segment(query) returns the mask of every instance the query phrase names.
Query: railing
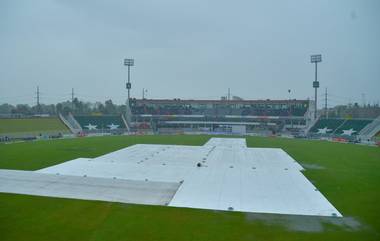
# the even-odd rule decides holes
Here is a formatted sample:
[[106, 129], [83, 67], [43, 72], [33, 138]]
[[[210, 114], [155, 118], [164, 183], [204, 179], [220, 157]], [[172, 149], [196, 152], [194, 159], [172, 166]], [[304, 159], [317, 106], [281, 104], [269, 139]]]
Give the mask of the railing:
[[341, 124], [336, 128], [334, 130], [332, 133], [332, 134], [336, 134], [336, 131], [340, 129], [347, 121], [347, 119], [345, 119], [342, 124]]
[[122, 113], [121, 117], [126, 127], [128, 132], [132, 131], [130, 129], [130, 127], [127, 120], [123, 114]]
[[75, 128], [76, 129], [82, 131], [82, 127], [81, 126], [70, 112], [68, 116], [70, 122], [72, 123]]
[[67, 126], [72, 133], [76, 132], [75, 131], [74, 129], [67, 119], [60, 113], [59, 112], [59, 117], [62, 122]]
[[64, 124], [69, 128], [71, 132], [75, 134], [82, 131], [82, 129], [79, 124], [74, 118], [70, 112], [66, 117], [59, 113], [59, 117]]
[[317, 123], [320, 118], [320, 116], [316, 116], [318, 117], [316, 118], [310, 122], [308, 126], [306, 127], [305, 131], [305, 135], [307, 135], [313, 126]]
[[373, 137], [375, 135], [380, 131], [380, 116], [379, 116], [375, 119], [361, 130], [359, 134], [360, 137], [362, 138], [369, 139]]

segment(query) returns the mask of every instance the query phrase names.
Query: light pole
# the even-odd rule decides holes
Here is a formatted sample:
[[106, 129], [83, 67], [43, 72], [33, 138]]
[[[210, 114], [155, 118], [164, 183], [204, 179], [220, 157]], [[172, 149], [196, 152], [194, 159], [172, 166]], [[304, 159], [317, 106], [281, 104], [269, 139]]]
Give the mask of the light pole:
[[313, 88], [315, 88], [315, 102], [314, 119], [318, 118], [317, 117], [317, 90], [319, 87], [319, 81], [317, 81], [317, 63], [322, 61], [321, 53], [317, 55], [311, 55], [311, 63], [315, 63], [315, 79], [313, 83]]
[[288, 89], [289, 97], [289, 114], [291, 122], [291, 128], [293, 128], [292, 115], [292, 109], [291, 94], [291, 89]]
[[143, 88], [142, 93], [142, 98], [144, 101], [145, 97], [145, 96], [148, 91], [147, 89]]
[[128, 66], [128, 80], [126, 86], [126, 87], [128, 91], [128, 103], [130, 99], [130, 91], [131, 87], [130, 78], [130, 67], [133, 66], [134, 66], [134, 59], [124, 59], [124, 65], [127, 66]]

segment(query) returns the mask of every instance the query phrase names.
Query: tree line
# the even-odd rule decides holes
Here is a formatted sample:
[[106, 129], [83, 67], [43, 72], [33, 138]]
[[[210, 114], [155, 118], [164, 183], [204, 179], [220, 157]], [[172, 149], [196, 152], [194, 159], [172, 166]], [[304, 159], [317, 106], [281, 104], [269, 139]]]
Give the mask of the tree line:
[[118, 114], [125, 113], [126, 109], [126, 105], [118, 105], [113, 103], [111, 99], [104, 102], [89, 102], [81, 101], [76, 98], [72, 101], [66, 101], [55, 104], [44, 104], [36, 105], [20, 104], [14, 105], [6, 103], [0, 105], [0, 114], [11, 115], [41, 115], [45, 114], [52, 115], [56, 115], [59, 113], [65, 114], [72, 113], [77, 115], [98, 114], [110, 115], [111, 114]]

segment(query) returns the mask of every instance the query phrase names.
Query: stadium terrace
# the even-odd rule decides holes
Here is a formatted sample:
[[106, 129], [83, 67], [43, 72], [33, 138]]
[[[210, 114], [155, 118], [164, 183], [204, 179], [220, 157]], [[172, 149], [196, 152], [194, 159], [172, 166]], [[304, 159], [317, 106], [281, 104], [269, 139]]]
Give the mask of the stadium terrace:
[[190, 132], [204, 131], [242, 134], [262, 130], [264, 131], [277, 132], [286, 125], [289, 125], [297, 130], [305, 126], [311, 119], [311, 105], [309, 100], [187, 100], [175, 99], [171, 100], [165, 99], [132, 99], [130, 104], [131, 112], [133, 116], [132, 122], [134, 127], [138, 129], [149, 128], [153, 128], [161, 132], [172, 132], [182, 128], [183, 131]]

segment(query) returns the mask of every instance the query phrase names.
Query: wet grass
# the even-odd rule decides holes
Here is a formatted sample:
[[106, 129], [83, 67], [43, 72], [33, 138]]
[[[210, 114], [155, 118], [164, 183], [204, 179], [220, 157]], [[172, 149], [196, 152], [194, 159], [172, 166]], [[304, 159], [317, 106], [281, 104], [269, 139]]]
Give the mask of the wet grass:
[[[380, 240], [380, 222], [378, 218], [380, 209], [380, 148], [355, 145], [290, 139], [249, 137], [246, 144], [251, 147], [281, 147], [306, 167], [304, 174], [329, 200], [346, 218], [326, 219], [318, 217], [299, 217], [290, 215], [252, 214], [155, 206], [150, 206], [42, 197], [8, 194], [0, 194], [0, 240], [293, 240]], [[53, 165], [79, 157], [95, 157], [136, 143], [202, 145], [208, 140], [209, 136], [109, 136], [49, 141], [42, 141], [0, 145], [0, 168], [27, 170], [34, 170]], [[324, 168], [306, 168], [312, 167], [319, 166]]]
[[11, 135], [17, 134], [21, 135], [22, 134], [26, 135], [29, 134], [50, 133], [54, 132], [58, 133], [59, 132], [64, 133], [68, 132], [67, 127], [57, 118], [29, 118], [25, 119], [0, 119], [0, 134], [4, 135], [9, 134], [13, 134]]

